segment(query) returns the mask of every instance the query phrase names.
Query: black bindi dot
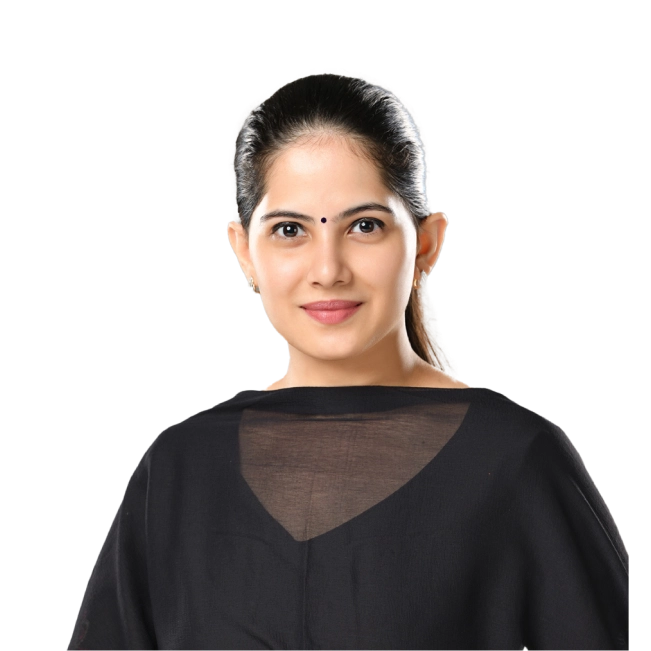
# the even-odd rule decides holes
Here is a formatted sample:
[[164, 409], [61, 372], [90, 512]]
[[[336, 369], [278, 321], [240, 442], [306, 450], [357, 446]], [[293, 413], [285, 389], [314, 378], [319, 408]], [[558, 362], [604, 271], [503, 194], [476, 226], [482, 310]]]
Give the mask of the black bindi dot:
[[322, 223], [325, 223], [327, 221], [325, 217], [322, 217], [321, 220]]

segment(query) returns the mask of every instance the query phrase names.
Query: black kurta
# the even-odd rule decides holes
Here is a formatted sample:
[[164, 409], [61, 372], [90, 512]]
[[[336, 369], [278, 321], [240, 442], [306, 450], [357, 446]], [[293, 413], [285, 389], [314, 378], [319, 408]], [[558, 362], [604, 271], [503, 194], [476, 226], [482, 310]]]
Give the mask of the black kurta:
[[297, 387], [270, 391], [248, 390], [163, 431], [149, 447], [132, 476], [89, 581], [70, 643], [69, 649], [523, 649], [628, 649], [628, 554], [609, 511], [572, 443], [558, 426], [496, 392], [485, 388], [451, 389], [380, 386], [339, 387]]

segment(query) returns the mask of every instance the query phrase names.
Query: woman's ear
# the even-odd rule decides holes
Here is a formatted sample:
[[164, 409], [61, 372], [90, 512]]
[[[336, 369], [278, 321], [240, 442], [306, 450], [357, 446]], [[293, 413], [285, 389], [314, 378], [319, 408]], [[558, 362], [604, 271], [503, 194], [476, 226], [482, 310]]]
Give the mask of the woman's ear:
[[418, 239], [418, 250], [416, 260], [417, 267], [428, 275], [434, 266], [439, 255], [444, 240], [445, 232], [448, 222], [447, 216], [441, 212], [429, 214], [425, 219], [419, 220]]
[[228, 223], [228, 235], [231, 246], [246, 277], [247, 281], [250, 276], [255, 276], [253, 265], [250, 258], [249, 243], [248, 237], [241, 222], [237, 221], [232, 221]]

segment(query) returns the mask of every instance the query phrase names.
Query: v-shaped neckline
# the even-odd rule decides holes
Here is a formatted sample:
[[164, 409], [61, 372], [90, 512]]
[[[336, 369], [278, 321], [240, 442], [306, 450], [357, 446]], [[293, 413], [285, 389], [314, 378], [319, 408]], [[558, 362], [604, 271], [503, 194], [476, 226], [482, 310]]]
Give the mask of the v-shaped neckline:
[[[238, 436], [238, 477], [246, 486], [258, 509], [278, 527], [295, 543], [315, 542], [331, 534], [335, 535], [365, 518], [372, 518], [379, 510], [386, 509], [395, 500], [399, 500], [406, 492], [438, 463], [441, 456], [445, 457], [451, 442], [461, 436], [466, 427], [473, 404], [472, 400], [460, 402], [467, 406], [456, 428], [439, 449], [415, 471], [406, 469], [404, 481], [387, 481], [383, 478], [377, 478], [377, 486], [370, 486], [361, 481], [355, 484], [350, 475], [341, 480], [342, 487], [337, 487], [317, 463], [316, 470], [307, 466], [298, 470], [294, 468], [280, 468], [275, 476], [276, 469], [272, 467], [271, 472], [263, 477], [265, 452], [259, 465], [254, 465], [252, 471], [242, 470], [242, 439]], [[313, 499], [326, 504], [326, 510], [342, 503], [342, 513], [327, 516], [334, 526], [311, 524], [310, 517], [321, 517], [318, 507], [313, 515]], [[363, 508], [364, 496], [351, 506], [349, 502], [357, 497], [355, 492], [370, 492], [369, 506]], [[315, 526], [318, 533], [301, 538], [297, 533]], [[311, 484], [306, 489], [306, 496], [300, 495], [301, 482]], [[419, 460], [410, 460], [410, 467], [419, 465]], [[257, 444], [252, 440], [244, 444], [250, 448]], [[328, 414], [331, 420], [337, 421], [338, 414]], [[408, 387], [411, 389], [428, 390], [424, 387]], [[451, 403], [444, 402], [443, 405], [458, 404], [456, 400]], [[265, 407], [258, 403], [256, 411]], [[355, 423], [355, 427], [363, 427], [363, 423]], [[292, 388], [278, 391], [298, 391]], [[347, 507], [349, 515], [344, 514]], [[317, 497], [313, 498], [312, 489]], [[329, 490], [332, 494], [324, 495]], [[368, 481], [374, 481], [372, 476]]]

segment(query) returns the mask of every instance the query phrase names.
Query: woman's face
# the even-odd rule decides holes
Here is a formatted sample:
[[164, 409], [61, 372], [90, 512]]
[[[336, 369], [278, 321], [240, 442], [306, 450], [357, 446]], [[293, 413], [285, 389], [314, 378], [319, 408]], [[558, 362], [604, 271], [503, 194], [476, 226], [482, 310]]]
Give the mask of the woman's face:
[[[417, 230], [412, 220], [399, 198], [385, 187], [374, 164], [362, 156], [350, 141], [339, 135], [305, 138], [283, 151], [270, 166], [266, 180], [267, 192], [253, 213], [249, 230], [248, 248], [238, 251], [240, 262], [259, 287], [264, 308], [275, 329], [295, 348], [310, 356], [326, 360], [348, 358], [365, 352], [395, 329], [404, 327], [404, 317], [414, 278], [421, 276], [415, 265], [417, 250]], [[362, 304], [355, 313], [339, 323], [327, 324], [314, 319], [301, 305], [323, 300], [347, 300]]]

